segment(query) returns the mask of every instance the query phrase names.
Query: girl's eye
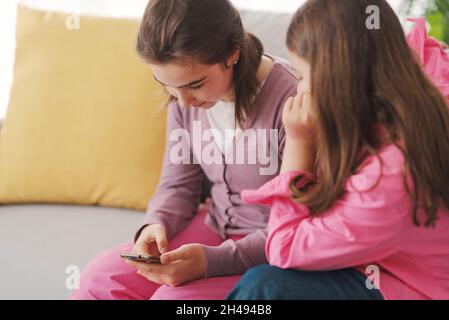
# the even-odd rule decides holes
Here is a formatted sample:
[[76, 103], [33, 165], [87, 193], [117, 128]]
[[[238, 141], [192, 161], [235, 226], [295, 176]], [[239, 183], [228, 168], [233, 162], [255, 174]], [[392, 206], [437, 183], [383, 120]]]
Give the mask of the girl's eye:
[[196, 86], [190, 86], [189, 89], [193, 90], [197, 90], [203, 87], [204, 85], [204, 83]]

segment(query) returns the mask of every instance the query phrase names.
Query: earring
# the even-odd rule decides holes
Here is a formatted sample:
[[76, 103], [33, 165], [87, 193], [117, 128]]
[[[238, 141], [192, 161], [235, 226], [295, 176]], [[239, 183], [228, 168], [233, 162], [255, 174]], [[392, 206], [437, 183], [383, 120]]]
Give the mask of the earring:
[[234, 63], [235, 66], [239, 61], [240, 60], [236, 60]]

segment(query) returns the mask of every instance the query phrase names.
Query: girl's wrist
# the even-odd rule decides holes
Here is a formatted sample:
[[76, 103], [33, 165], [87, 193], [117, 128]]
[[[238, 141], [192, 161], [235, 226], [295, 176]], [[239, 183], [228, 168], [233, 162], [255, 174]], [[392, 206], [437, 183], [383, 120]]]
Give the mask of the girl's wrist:
[[315, 159], [316, 154], [314, 145], [305, 141], [297, 140], [286, 137], [286, 140], [284, 148], [282, 164], [281, 169], [281, 173], [297, 170], [301, 170], [307, 172], [312, 172], [314, 167]]
[[315, 145], [315, 143], [313, 140], [309, 140], [301, 138], [293, 137], [287, 134], [286, 135], [286, 143], [288, 143], [292, 146], [306, 150], [310, 150], [309, 149], [313, 150]]

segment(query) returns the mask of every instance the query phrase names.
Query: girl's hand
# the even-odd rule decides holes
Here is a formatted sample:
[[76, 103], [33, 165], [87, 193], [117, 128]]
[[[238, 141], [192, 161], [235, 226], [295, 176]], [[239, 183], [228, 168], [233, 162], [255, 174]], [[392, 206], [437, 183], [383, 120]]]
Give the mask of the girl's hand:
[[163, 225], [159, 224], [152, 224], [145, 227], [141, 232], [131, 252], [140, 254], [158, 256], [166, 252], [168, 246], [168, 242], [165, 229]]
[[283, 109], [282, 119], [286, 133], [286, 138], [298, 145], [310, 146], [315, 144], [315, 131], [312, 123], [310, 93], [306, 92], [302, 92], [296, 96], [288, 99]]
[[200, 244], [188, 244], [182, 246], [175, 250], [164, 253], [161, 257], [161, 264], [140, 262], [125, 260], [125, 262], [135, 266], [138, 270], [137, 273], [150, 281], [175, 287], [187, 282], [204, 277], [206, 272], [206, 257], [203, 246]]
[[302, 93], [293, 98], [289, 98], [286, 103], [283, 110], [283, 122], [286, 133], [286, 140], [283, 152], [283, 158], [280, 173], [283, 173], [295, 170], [302, 170], [306, 172], [312, 172], [314, 163], [316, 156], [316, 145], [315, 141], [316, 135], [314, 127], [312, 123], [310, 97], [310, 93]]

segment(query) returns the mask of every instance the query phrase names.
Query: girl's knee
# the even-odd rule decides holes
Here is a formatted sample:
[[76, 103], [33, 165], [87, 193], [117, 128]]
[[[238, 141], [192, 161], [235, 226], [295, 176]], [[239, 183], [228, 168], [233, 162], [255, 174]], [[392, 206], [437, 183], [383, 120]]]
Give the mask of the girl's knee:
[[270, 265], [266, 264], [261, 264], [250, 269], [245, 273], [240, 281], [251, 283], [259, 283], [264, 284], [270, 282], [277, 277], [281, 276], [285, 270], [282, 269], [275, 266]]
[[227, 299], [234, 300], [244, 300], [263, 299], [267, 299], [267, 293], [269, 292], [269, 288], [273, 288], [273, 280], [276, 275], [282, 269], [266, 264], [262, 264], [264, 265], [259, 265], [250, 269], [245, 273], [237, 284], [229, 294], [228, 293]]
[[97, 271], [103, 271], [103, 273], [108, 270], [114, 270], [118, 267], [123, 268], [121, 267], [126, 265], [123, 260], [120, 256], [120, 253], [130, 251], [132, 247], [129, 243], [125, 243], [111, 249], [104, 250], [99, 253], [92, 259], [88, 263], [83, 273]]

